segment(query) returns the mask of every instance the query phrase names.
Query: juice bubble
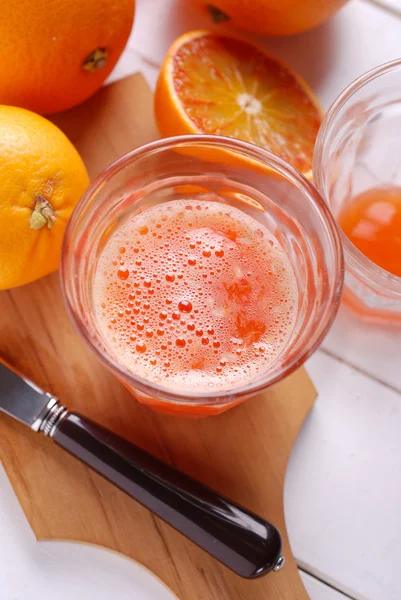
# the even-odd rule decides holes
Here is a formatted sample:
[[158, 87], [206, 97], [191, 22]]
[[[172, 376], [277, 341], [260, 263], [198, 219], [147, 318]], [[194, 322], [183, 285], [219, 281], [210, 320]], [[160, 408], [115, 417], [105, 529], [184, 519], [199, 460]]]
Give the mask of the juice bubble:
[[126, 268], [119, 268], [117, 272], [117, 276], [122, 280], [127, 280], [130, 274], [128, 269]]
[[186, 313], [190, 313], [192, 309], [192, 303], [189, 301], [185, 300], [181, 300], [178, 305], [179, 310], [182, 312]]

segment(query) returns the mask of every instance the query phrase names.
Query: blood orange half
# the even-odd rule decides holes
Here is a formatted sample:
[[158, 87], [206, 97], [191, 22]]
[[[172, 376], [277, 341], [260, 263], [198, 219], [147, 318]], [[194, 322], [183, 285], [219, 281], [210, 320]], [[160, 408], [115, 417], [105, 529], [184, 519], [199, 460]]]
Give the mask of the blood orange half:
[[287, 66], [271, 56], [261, 48], [240, 38], [204, 31], [195, 31], [183, 35], [173, 43], [163, 64], [158, 81], [155, 100], [155, 114], [160, 131], [163, 136], [197, 133], [224, 135], [250, 142], [269, 150], [289, 163], [306, 176], [310, 175], [315, 140], [321, 122], [322, 110], [308, 85]]

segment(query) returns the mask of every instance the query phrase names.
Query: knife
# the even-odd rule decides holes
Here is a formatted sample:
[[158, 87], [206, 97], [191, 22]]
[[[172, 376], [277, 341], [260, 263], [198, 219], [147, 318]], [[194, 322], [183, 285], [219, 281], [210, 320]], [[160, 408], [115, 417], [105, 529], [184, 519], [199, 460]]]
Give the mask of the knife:
[[33, 383], [0, 362], [0, 410], [28, 426], [35, 432], [40, 432], [107, 479], [239, 575], [246, 578], [254, 578], [282, 568], [285, 562], [281, 552], [282, 545], [279, 531], [270, 523], [190, 477], [161, 461], [144, 450], [89, 419], [62, 406], [56, 398], [40, 389]]

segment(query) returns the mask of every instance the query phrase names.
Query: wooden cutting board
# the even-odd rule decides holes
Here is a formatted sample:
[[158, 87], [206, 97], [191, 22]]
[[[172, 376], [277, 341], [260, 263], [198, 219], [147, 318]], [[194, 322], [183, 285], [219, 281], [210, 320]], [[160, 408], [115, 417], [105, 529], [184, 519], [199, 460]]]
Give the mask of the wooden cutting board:
[[[301, 369], [271, 390], [220, 416], [198, 421], [189, 420], [158, 414], [139, 404], [90, 352], [79, 338], [69, 320], [61, 296], [57, 273], [33, 284], [0, 294], [0, 356], [60, 398], [65, 405], [81, 412], [147, 449], [166, 461], [196, 477], [275, 523], [283, 534], [286, 565], [283, 570], [254, 581], [242, 580], [124, 494], [43, 437], [30, 431], [6, 416], [0, 416], [0, 457], [37, 539], [66, 539], [92, 543], [115, 550], [135, 559], [155, 573], [174, 590], [181, 600], [303, 600], [307, 598], [288, 544], [283, 514], [283, 483], [288, 458], [298, 432], [316, 397], [315, 391], [305, 371]], [[81, 153], [92, 177], [122, 154], [157, 137], [151, 93], [141, 75], [135, 75], [105, 88], [83, 105], [53, 119], [67, 134]]]

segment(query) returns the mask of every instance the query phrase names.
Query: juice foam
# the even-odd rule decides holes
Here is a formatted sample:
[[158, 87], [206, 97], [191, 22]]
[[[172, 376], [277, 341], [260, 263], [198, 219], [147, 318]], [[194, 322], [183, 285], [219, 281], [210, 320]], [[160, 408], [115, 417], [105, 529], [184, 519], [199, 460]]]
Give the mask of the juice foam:
[[96, 319], [108, 352], [131, 373], [179, 392], [219, 391], [244, 385], [265, 371], [279, 356], [287, 344], [295, 324], [298, 300], [297, 283], [288, 257], [276, 239], [266, 227], [242, 211], [220, 203], [177, 200], [154, 206], [128, 219], [108, 240], [99, 258], [93, 285], [93, 297]]

